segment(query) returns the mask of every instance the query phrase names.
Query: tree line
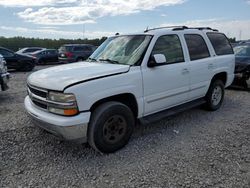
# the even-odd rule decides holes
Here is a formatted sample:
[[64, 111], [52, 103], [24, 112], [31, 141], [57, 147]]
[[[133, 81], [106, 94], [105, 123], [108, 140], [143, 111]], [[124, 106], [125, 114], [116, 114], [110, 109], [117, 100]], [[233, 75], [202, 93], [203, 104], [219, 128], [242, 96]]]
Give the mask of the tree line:
[[[4, 37], [0, 37], [0, 46], [16, 51], [22, 48], [27, 47], [41, 47], [48, 48], [57, 49], [61, 46], [65, 44], [91, 44], [97, 46], [98, 46], [104, 41], [108, 38], [107, 37], [103, 37], [100, 39], [75, 39], [46, 39], [34, 38], [16, 37], [8, 38]], [[229, 38], [230, 42], [234, 43], [237, 40], [234, 38]]]
[[61, 46], [65, 44], [91, 44], [97, 46], [99, 46], [102, 42], [106, 40], [106, 37], [102, 37], [101, 39], [58, 39], [45, 39], [35, 38], [15, 37], [8, 38], [4, 37], [0, 37], [0, 46], [3, 47], [16, 51], [22, 48], [27, 47], [41, 47], [48, 48], [57, 49]]

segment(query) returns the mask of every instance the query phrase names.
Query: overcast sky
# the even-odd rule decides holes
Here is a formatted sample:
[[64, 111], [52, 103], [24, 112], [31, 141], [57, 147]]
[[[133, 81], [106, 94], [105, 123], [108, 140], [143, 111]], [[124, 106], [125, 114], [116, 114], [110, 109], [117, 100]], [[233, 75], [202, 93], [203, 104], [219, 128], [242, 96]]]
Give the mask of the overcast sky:
[[117, 32], [122, 33], [127, 33], [143, 31], [148, 25], [150, 28], [160, 26], [175, 25], [198, 26], [206, 26], [216, 28], [223, 32], [230, 37], [235, 37], [238, 39], [250, 39], [250, 0], [0, 0], [0, 36], [10, 37], [15, 36], [35, 37], [44, 38], [98, 38], [104, 36], [109, 36], [113, 35]]

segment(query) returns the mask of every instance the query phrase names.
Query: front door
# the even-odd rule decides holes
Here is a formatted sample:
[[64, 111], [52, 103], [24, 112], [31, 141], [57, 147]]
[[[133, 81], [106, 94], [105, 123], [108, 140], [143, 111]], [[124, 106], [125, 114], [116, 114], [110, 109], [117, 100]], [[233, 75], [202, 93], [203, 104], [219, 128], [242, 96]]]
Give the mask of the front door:
[[152, 51], [152, 55], [161, 54], [165, 55], [166, 59], [166, 63], [151, 68], [149, 67], [142, 67], [143, 80], [144, 88], [144, 115], [152, 114], [172, 107], [183, 103], [187, 101], [188, 94], [189, 90], [189, 70], [188, 63], [185, 62], [183, 53], [183, 49], [178, 35], [165, 35], [158, 38]]

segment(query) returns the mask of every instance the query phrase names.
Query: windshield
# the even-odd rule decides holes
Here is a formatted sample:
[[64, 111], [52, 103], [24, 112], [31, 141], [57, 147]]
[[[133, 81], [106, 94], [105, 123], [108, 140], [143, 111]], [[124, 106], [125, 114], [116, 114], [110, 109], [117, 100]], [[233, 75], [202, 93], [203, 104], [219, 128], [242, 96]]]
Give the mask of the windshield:
[[235, 56], [238, 57], [250, 57], [250, 45], [246, 45], [248, 46], [238, 46], [234, 48]]
[[94, 53], [90, 56], [89, 61], [95, 61], [99, 60], [100, 61], [104, 61], [109, 63], [120, 64], [133, 65], [139, 61], [142, 55], [146, 49], [152, 37], [153, 36], [145, 35], [128, 35], [126, 36], [117, 36], [108, 38]]

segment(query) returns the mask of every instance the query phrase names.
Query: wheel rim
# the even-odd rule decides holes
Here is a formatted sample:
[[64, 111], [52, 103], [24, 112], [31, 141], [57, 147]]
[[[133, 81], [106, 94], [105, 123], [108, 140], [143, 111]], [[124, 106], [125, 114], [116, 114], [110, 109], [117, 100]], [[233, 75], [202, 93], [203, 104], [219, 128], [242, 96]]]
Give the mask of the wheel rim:
[[222, 96], [222, 88], [218, 86], [216, 86], [213, 91], [212, 96], [212, 103], [215, 107], [217, 105], [221, 102]]
[[124, 135], [125, 137], [127, 127], [127, 123], [123, 116], [117, 115], [113, 115], [115, 116], [112, 116], [104, 123], [103, 132], [105, 142], [110, 143], [108, 144], [113, 144], [118, 142], [123, 139]]

